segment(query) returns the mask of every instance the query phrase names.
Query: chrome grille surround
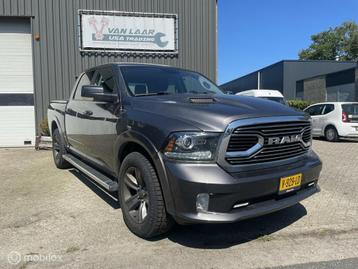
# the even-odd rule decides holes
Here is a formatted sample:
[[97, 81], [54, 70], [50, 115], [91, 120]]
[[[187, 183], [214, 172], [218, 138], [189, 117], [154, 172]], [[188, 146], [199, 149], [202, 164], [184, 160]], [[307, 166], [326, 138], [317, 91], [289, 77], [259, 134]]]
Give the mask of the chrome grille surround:
[[[291, 116], [267, 117], [238, 120], [229, 124], [221, 140], [218, 152], [218, 163], [228, 170], [236, 171], [253, 169], [269, 167], [275, 165], [279, 165], [292, 162], [303, 158], [305, 153], [309, 152], [311, 143], [311, 124], [309, 116], [303, 115], [301, 116]], [[240, 139], [233, 140], [234, 137], [257, 137], [257, 143], [253, 146], [247, 143], [247, 147], [241, 145], [236, 152], [234, 141], [238, 146]], [[268, 138], [273, 137], [277, 137], [281, 138], [284, 136], [294, 136], [291, 143], [288, 137], [289, 142], [285, 141], [282, 144], [268, 145]], [[253, 139], [248, 142], [252, 143]]]

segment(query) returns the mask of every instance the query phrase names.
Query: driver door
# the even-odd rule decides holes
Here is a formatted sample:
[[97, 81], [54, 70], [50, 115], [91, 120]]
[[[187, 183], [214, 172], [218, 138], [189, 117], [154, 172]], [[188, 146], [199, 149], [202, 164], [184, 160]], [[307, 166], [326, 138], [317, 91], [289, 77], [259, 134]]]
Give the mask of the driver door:
[[[83, 131], [83, 146], [86, 150], [86, 155], [101, 168], [105, 170], [113, 171], [114, 146], [117, 136], [117, 124], [120, 117], [120, 101], [116, 102], [97, 101], [92, 99], [86, 103], [86, 114], [82, 115], [86, 121], [86, 125]], [[112, 93], [118, 93], [117, 87], [113, 76], [112, 67], [108, 66], [109, 67], [98, 68], [94, 74], [91, 84], [93, 85], [102, 86], [105, 92]]]

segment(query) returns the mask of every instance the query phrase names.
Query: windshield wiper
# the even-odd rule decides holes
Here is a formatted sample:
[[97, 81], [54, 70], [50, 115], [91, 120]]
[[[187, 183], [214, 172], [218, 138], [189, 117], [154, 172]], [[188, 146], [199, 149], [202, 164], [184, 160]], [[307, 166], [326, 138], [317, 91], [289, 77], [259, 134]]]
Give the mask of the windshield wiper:
[[146, 96], [163, 95], [170, 95], [170, 93], [168, 92], [153, 92], [153, 93], [138, 94], [134, 95], [137, 97]]

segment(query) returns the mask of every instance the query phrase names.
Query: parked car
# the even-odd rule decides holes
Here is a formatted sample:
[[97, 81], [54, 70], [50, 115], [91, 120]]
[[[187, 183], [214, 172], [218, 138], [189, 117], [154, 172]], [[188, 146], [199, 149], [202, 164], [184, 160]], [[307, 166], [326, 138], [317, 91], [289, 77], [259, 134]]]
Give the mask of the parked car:
[[325, 103], [320, 103], [309, 106], [304, 111], [310, 115], [312, 119], [312, 135], [318, 137], [325, 137], [329, 141], [336, 141], [340, 138], [358, 138], [358, 102], [327, 102]]
[[277, 102], [281, 103], [286, 105], [287, 103], [284, 97], [281, 92], [277, 90], [261, 89], [250, 89], [252, 90], [248, 90], [236, 93], [236, 95], [249, 96], [261, 98]]
[[293, 205], [319, 191], [317, 183], [322, 165], [320, 160], [311, 147], [311, 122], [306, 114], [267, 100], [225, 94], [210, 80], [195, 72], [166, 66], [122, 63], [104, 65], [92, 68], [80, 75], [68, 100], [51, 102], [47, 113], [53, 141], [53, 153], [55, 165], [59, 168], [75, 167], [97, 183], [103, 189], [118, 197], [125, 223], [132, 232], [141, 237], [148, 238], [168, 231], [175, 221], [179, 223], [228, 223], [267, 214]]

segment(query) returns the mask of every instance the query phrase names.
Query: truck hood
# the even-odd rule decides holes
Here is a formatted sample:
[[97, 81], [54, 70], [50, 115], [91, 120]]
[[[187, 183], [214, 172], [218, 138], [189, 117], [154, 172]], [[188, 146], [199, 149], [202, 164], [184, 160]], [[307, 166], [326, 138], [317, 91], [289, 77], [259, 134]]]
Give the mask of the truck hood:
[[145, 96], [131, 98], [133, 109], [142, 111], [146, 113], [153, 113], [174, 120], [179, 120], [204, 131], [220, 132], [224, 131], [228, 124], [235, 120], [242, 119], [262, 117], [283, 116], [300, 116], [305, 114], [289, 107], [273, 101], [252, 97], [229, 95], [194, 95], [183, 94], [179, 95]]

